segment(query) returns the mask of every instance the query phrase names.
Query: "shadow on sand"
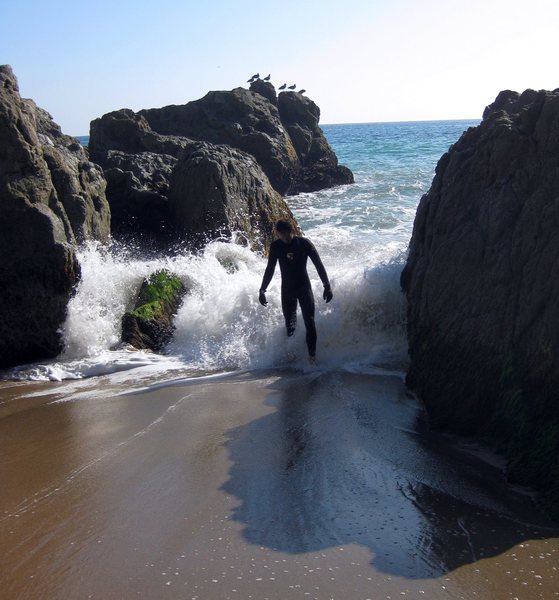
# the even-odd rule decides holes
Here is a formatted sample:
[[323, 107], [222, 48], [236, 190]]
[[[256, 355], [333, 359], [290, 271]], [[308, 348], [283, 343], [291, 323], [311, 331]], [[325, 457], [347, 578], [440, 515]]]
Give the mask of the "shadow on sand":
[[276, 408], [275, 412], [229, 431], [226, 444], [232, 463], [228, 479], [221, 489], [241, 501], [232, 518], [244, 524], [243, 534], [249, 543], [295, 554], [352, 544], [368, 546], [373, 556], [372, 565], [382, 572], [410, 578], [437, 577], [468, 563], [498, 555], [522, 541], [559, 536], [559, 529], [540, 515], [529, 497], [508, 487], [500, 469], [459, 448], [455, 440], [427, 430], [420, 405], [407, 395], [400, 377], [358, 375], [342, 372], [290, 374], [272, 384], [266, 403]]

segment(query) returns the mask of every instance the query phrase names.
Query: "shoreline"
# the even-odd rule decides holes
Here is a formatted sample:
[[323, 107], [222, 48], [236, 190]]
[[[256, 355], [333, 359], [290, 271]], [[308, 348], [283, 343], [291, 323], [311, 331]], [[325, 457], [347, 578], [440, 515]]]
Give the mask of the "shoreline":
[[[442, 435], [427, 430], [419, 403], [408, 395], [401, 379], [390, 375], [367, 375], [336, 371], [269, 370], [265, 372], [248, 371], [195, 380], [160, 382], [139, 391], [109, 377], [92, 383], [29, 384], [29, 394], [20, 394], [25, 385], [0, 386], [1, 394], [10, 389], [21, 410], [0, 414], [0, 474], [7, 487], [0, 506], [0, 536], [10, 541], [0, 578], [4, 590], [14, 597], [96, 597], [303, 598], [385, 598], [401, 594], [434, 598], [471, 597], [503, 598], [557, 589], [556, 559], [559, 554], [559, 528], [551, 528], [527, 498], [512, 491], [495, 468], [460, 450]], [[536, 575], [524, 584], [507, 574], [528, 568], [539, 554]]]

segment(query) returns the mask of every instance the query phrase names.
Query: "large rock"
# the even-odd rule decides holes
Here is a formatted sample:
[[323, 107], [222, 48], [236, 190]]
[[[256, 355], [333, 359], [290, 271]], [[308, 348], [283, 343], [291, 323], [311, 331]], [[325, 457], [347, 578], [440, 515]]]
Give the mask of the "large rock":
[[440, 159], [432, 186], [419, 205], [402, 284], [408, 299], [408, 331], [411, 362], [407, 382], [422, 398], [435, 425], [465, 433], [482, 435], [500, 445], [509, 458], [508, 472], [513, 479], [542, 489], [548, 506], [559, 519], [559, 281], [559, 89], [552, 92], [528, 90], [521, 95], [505, 91], [486, 109], [482, 124], [465, 132], [459, 141]]
[[283, 92], [279, 94], [277, 103], [281, 120], [292, 140], [301, 165], [297, 180], [292, 187], [299, 192], [309, 192], [344, 184], [349, 184], [354, 182], [353, 174], [347, 167], [339, 165], [337, 157], [325, 137], [319, 125], [320, 111], [319, 107], [310, 99], [298, 92]]
[[295, 220], [285, 200], [273, 188], [257, 162], [251, 155], [226, 146], [199, 143], [195, 149], [184, 152], [173, 172], [169, 194], [171, 221], [199, 247], [210, 240], [223, 237], [229, 239], [240, 234], [254, 249], [262, 252], [273, 240], [273, 225], [279, 219]]
[[[228, 236], [235, 227], [247, 236], [255, 248], [264, 248], [269, 241], [270, 217], [286, 214], [285, 203], [279, 203], [268, 184], [281, 194], [309, 191], [353, 181], [351, 171], [337, 164], [337, 159], [318, 126], [319, 111], [315, 104], [300, 94], [280, 94], [279, 98], [285, 96], [282, 112], [284, 124], [276, 105], [278, 101], [272, 84], [258, 80], [251, 85], [251, 91], [241, 88], [230, 91], [210, 92], [202, 99], [186, 104], [134, 112], [126, 109], [113, 112], [91, 122], [90, 156], [105, 169], [108, 184], [107, 193], [113, 212], [113, 233], [117, 238], [134, 239], [141, 243], [158, 246], [164, 250], [176, 245], [176, 218], [181, 233], [193, 236], [195, 242], [225, 232]], [[183, 156], [175, 186], [183, 186], [173, 199], [175, 208], [170, 212], [169, 193], [174, 161]], [[202, 147], [208, 162], [188, 162], [188, 185], [195, 186], [188, 193], [182, 184], [187, 162], [185, 156], [200, 152]], [[193, 164], [204, 164], [208, 177], [195, 176], [191, 171]], [[224, 156], [223, 149], [211, 150], [211, 146], [227, 145], [241, 154]], [[228, 168], [214, 168], [218, 156], [223, 156]], [[202, 214], [215, 215], [217, 210], [221, 215], [219, 224]], [[238, 164], [241, 171], [237, 177], [229, 169]], [[189, 198], [196, 198], [194, 206], [187, 210], [186, 204]], [[242, 207], [242, 211], [235, 218], [231, 212]], [[218, 175], [226, 178], [220, 185], [216, 184]], [[259, 209], [247, 218], [245, 210], [254, 210]], [[201, 231], [202, 223], [208, 223], [208, 231]], [[249, 168], [245, 154], [253, 157]], [[262, 177], [261, 186], [256, 183], [255, 176]], [[224, 204], [217, 209], [218, 196]], [[263, 208], [271, 197], [271, 206]], [[256, 200], [251, 196], [257, 188]], [[187, 217], [194, 220], [187, 224]]]
[[65, 318], [66, 305], [79, 275], [79, 267], [74, 250], [77, 243], [90, 239], [106, 240], [109, 236], [110, 214], [105, 195], [105, 180], [99, 167], [89, 162], [83, 149], [75, 139], [64, 135], [48, 114], [33, 103], [20, 97], [17, 81], [9, 66], [0, 66], [0, 287], [2, 291], [0, 299], [0, 368], [56, 355], [61, 349], [59, 329]]
[[300, 166], [293, 144], [282, 124], [276, 107], [262, 95], [242, 88], [237, 88], [231, 91], [212, 91], [202, 98], [183, 105], [172, 105], [161, 108], [140, 111], [139, 115], [143, 116], [154, 131], [164, 135], [177, 135], [214, 144], [225, 144], [244, 151], [254, 156], [268, 177], [274, 188], [282, 194], [292, 191]]
[[[44, 159], [50, 172], [50, 176], [58, 201], [62, 206], [61, 219], [68, 218], [71, 232], [78, 243], [91, 240], [109, 241], [111, 212], [106, 197], [106, 182], [101, 168], [90, 161], [84, 149], [75, 138], [64, 134], [48, 113], [39, 107], [31, 100], [24, 100], [35, 126]], [[57, 209], [55, 202], [51, 208]]]
[[180, 154], [195, 143], [187, 138], [173, 135], [161, 135], [152, 130], [144, 117], [128, 109], [122, 109], [107, 114], [91, 123], [89, 147], [90, 157], [103, 167], [107, 183], [106, 193], [111, 207], [111, 232], [116, 240], [138, 244], [144, 251], [148, 249], [165, 249], [174, 243], [172, 226], [169, 221], [168, 202], [168, 193], [171, 174]]
[[107, 159], [111, 150], [119, 151], [124, 153], [133, 154], [148, 152], [168, 155], [176, 157], [191, 141], [175, 135], [161, 135], [152, 130], [144, 117], [128, 109], [121, 109], [107, 114], [91, 122], [90, 129], [90, 138], [88, 146], [91, 159], [103, 167], [112, 166], [109, 162], [107, 166]]

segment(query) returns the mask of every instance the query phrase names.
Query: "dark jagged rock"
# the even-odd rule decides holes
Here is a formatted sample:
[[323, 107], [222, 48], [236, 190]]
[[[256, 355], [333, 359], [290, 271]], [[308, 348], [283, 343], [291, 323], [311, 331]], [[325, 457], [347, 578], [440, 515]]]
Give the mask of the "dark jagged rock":
[[152, 130], [144, 117], [126, 108], [107, 114], [91, 123], [89, 150], [91, 158], [103, 167], [107, 183], [107, 197], [111, 205], [112, 221], [112, 234], [116, 240], [138, 243], [145, 249], [163, 249], [173, 245], [173, 229], [169, 221], [168, 204], [168, 193], [170, 177], [178, 156], [195, 142], [184, 137], [158, 134]]
[[142, 283], [134, 309], [124, 314], [122, 322], [122, 340], [138, 349], [148, 349], [159, 353], [172, 337], [174, 330], [173, 319], [187, 290], [180, 278], [162, 269], [154, 273]]
[[76, 243], [90, 239], [108, 240], [111, 215], [105, 197], [105, 181], [100, 168], [88, 161], [84, 150], [74, 138], [64, 135], [48, 114], [33, 102], [20, 97], [17, 81], [10, 67], [0, 66], [0, 287], [2, 291], [0, 298], [0, 368], [57, 355], [61, 348], [59, 329], [65, 318], [67, 304], [80, 272], [75, 253]]
[[260, 94], [275, 106], [277, 106], [277, 96], [274, 85], [269, 82], [258, 79], [251, 83], [250, 88], [249, 88], [251, 92], [255, 92]]
[[547, 507], [559, 519], [559, 320], [557, 314], [559, 299], [559, 89], [552, 92], [528, 90], [522, 94], [505, 91], [486, 110], [481, 125], [468, 130], [439, 162], [430, 191], [420, 200], [407, 262], [401, 280], [408, 299], [408, 332], [411, 363], [406, 381], [422, 398], [435, 425], [468, 434], [479, 434], [500, 445], [509, 459], [508, 472], [512, 479], [542, 490]]
[[337, 157], [328, 143], [319, 125], [320, 109], [313, 101], [299, 93], [293, 92], [281, 92], [278, 97], [278, 107], [281, 120], [292, 140], [302, 167], [299, 173], [297, 182], [293, 187], [298, 191], [314, 191], [343, 184], [349, 184], [354, 182], [352, 172], [346, 167], [338, 165]]
[[147, 152], [168, 155], [176, 157], [190, 144], [190, 140], [176, 135], [161, 135], [152, 130], [144, 117], [128, 109], [122, 109], [107, 114], [91, 122], [90, 131], [89, 151], [91, 159], [103, 167], [111, 167], [111, 163], [107, 164], [107, 158], [110, 151], [114, 150], [130, 154], [134, 154]]
[[107, 196], [111, 199], [112, 231], [116, 239], [126, 239], [141, 240], [144, 247], [160, 247], [169, 244], [173, 237], [171, 233], [168, 197], [171, 174], [177, 162], [176, 158], [170, 155], [147, 152], [132, 154], [116, 151], [109, 151], [104, 161], [107, 184]]
[[[353, 181], [351, 171], [337, 164], [337, 159], [318, 126], [319, 110], [313, 102], [299, 94], [285, 94], [283, 116], [287, 125], [283, 124], [277, 107], [274, 87], [267, 82], [258, 79], [251, 87], [252, 91], [240, 88], [230, 91], [210, 92], [202, 99], [186, 104], [134, 112], [124, 109], [110, 113], [91, 123], [90, 156], [105, 169], [108, 182], [108, 197], [113, 207], [113, 233], [117, 236], [141, 238], [168, 246], [175, 231], [174, 217], [179, 218], [181, 232], [193, 233], [199, 241], [201, 234], [199, 213], [228, 215], [217, 225], [210, 219], [212, 235], [220, 231], [230, 232], [235, 226], [247, 235], [255, 247], [264, 248], [269, 238], [269, 215], [284, 214], [285, 209], [278, 210], [276, 195], [268, 210], [252, 208], [271, 198], [269, 184], [281, 194], [309, 191]], [[226, 145], [252, 156], [262, 168], [257, 172], [252, 164], [248, 170], [245, 157], [239, 163], [242, 172], [237, 183], [229, 169], [213, 170], [206, 180], [188, 171], [189, 183], [196, 188], [188, 193], [181, 189], [182, 201], [174, 197], [175, 207], [173, 214], [167, 216], [170, 159], [200, 151], [202, 142], [206, 158], [213, 156], [202, 168], [209, 169], [223, 150], [210, 151], [210, 145]], [[209, 205], [197, 205], [187, 212], [185, 198], [213, 198]], [[230, 211], [233, 205], [256, 211], [248, 220], [244, 214], [234, 219]], [[152, 167], [159, 170], [161, 180], [154, 189]], [[158, 167], [152, 154], [164, 155], [165, 166]], [[194, 223], [187, 225], [185, 214], [196, 215]], [[234, 188], [239, 195], [233, 204], [230, 191]], [[230, 167], [239, 158], [224, 157]], [[215, 181], [219, 173], [227, 179], [219, 185]], [[218, 197], [225, 203], [219, 210], [215, 207]], [[257, 202], [250, 196], [258, 186]], [[263, 178], [259, 187], [254, 179], [256, 175]], [[243, 181], [243, 173], [250, 172], [251, 176]], [[253, 228], [252, 234], [245, 228], [249, 225]], [[186, 168], [181, 158], [181, 172]], [[176, 206], [183, 206], [177, 213]]]
[[28, 114], [33, 121], [42, 150], [58, 200], [62, 205], [65, 214], [68, 219], [71, 231], [78, 243], [91, 239], [107, 241], [110, 234], [110, 212], [105, 194], [106, 182], [101, 169], [95, 164], [90, 162], [85, 150], [74, 137], [63, 134], [59, 125], [55, 123], [49, 113], [39, 107], [31, 99], [22, 99], [28, 110]]
[[154, 131], [164, 135], [177, 135], [214, 144], [225, 144], [248, 153], [255, 157], [276, 190], [283, 194], [292, 190], [292, 182], [296, 180], [300, 165], [291, 141], [280, 120], [277, 108], [259, 93], [254, 93], [242, 88], [238, 88], [231, 91], [212, 91], [202, 98], [184, 105], [172, 105], [157, 109], [144, 110], [139, 113], [149, 124]]
[[173, 223], [192, 240], [199, 245], [216, 238], [225, 237], [229, 239], [235, 234], [241, 234], [254, 249], [262, 251], [273, 241], [273, 225], [279, 219], [287, 219], [295, 223], [295, 219], [283, 198], [273, 188], [257, 162], [251, 155], [226, 146], [199, 143], [197, 147], [184, 153], [173, 172], [169, 195], [170, 210]]

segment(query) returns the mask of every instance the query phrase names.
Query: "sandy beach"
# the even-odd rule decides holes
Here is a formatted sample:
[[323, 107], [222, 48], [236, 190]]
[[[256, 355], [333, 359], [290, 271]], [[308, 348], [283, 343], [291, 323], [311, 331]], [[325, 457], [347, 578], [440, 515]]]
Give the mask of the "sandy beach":
[[281, 370], [238, 373], [208, 378], [155, 381], [132, 390], [113, 376], [58, 383], [2, 382], [0, 389], [0, 597], [4, 599], [159, 598], [212, 599], [394, 599], [398, 598], [547, 599], [559, 597], [559, 529], [538, 512], [528, 495], [507, 485], [497, 462], [472, 443], [429, 431], [420, 404], [407, 393], [400, 376], [388, 373], [364, 374], [316, 369], [312, 371]]

